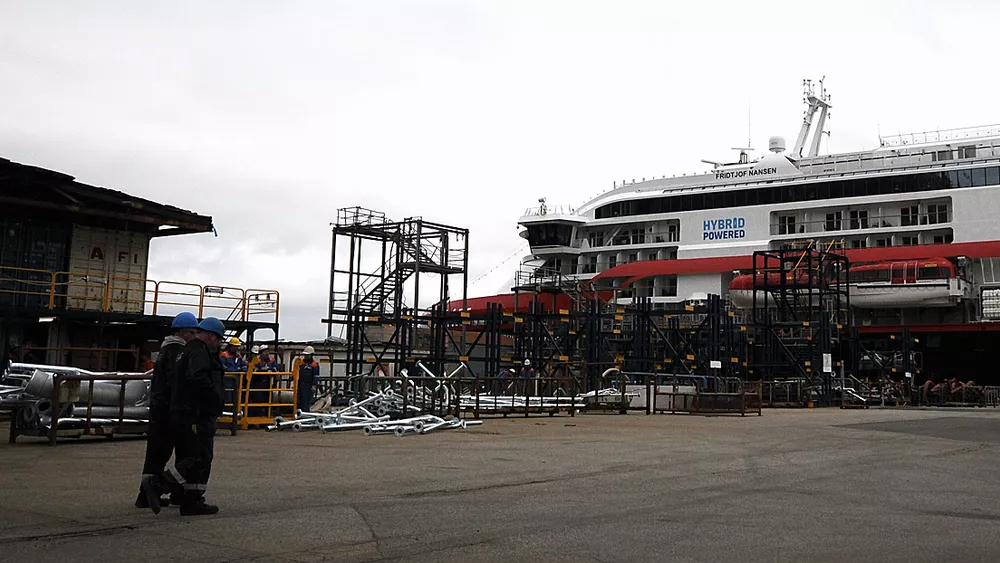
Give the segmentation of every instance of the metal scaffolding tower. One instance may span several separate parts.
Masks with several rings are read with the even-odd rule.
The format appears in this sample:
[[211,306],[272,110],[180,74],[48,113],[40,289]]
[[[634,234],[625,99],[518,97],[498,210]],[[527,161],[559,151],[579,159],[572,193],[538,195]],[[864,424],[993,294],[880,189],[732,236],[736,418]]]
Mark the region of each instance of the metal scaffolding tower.
[[434,348],[433,340],[440,340],[442,336],[428,320],[456,297],[464,304],[467,300],[468,276],[468,229],[427,221],[418,217],[393,222],[380,212],[358,207],[340,209],[332,229],[331,270],[328,315],[324,322],[328,324],[328,338],[341,335],[347,343],[346,374],[362,375],[390,369],[398,373],[405,365],[412,364],[415,350]]
[[848,284],[849,262],[845,256],[810,246],[805,249],[786,249],[754,252],[755,271],[753,280],[752,369],[756,377],[772,381],[801,380],[809,396],[801,399],[828,403],[833,401],[834,376],[852,359],[849,346],[851,321]]

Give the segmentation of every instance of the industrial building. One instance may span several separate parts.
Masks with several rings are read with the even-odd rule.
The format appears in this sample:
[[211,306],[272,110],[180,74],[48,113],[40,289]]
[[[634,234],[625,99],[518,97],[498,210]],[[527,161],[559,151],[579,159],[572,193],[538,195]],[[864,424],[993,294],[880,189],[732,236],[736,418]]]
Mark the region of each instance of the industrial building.
[[134,196],[124,192],[80,183],[69,175],[0,158],[0,344],[0,361],[29,361],[57,365],[71,365],[86,369],[136,371],[146,356],[153,357],[172,317],[184,309],[200,317],[214,316],[224,320],[231,333],[251,342],[261,336],[274,341],[278,336],[278,292],[207,285],[202,280],[152,280],[147,277],[151,241],[158,237],[213,233],[212,217]]

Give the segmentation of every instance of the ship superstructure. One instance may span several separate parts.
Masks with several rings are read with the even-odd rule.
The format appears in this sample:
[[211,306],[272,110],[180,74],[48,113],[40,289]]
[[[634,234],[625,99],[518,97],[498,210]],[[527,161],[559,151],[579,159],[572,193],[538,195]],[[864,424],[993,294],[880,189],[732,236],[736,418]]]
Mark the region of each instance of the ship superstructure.
[[1000,223],[994,217],[1000,206],[1000,125],[883,137],[873,150],[824,155],[818,154],[832,103],[824,87],[804,82],[807,108],[799,134],[790,151],[781,137],[770,138],[768,155],[752,160],[745,151],[736,163],[718,164],[705,173],[624,183],[575,209],[546,204],[526,210],[519,222],[532,250],[522,264],[597,288],[614,289],[618,302],[643,297],[664,308],[719,293],[735,308],[751,306],[754,251],[819,248],[845,254],[857,271],[849,281],[856,326],[875,334],[901,326],[931,333],[994,330],[993,320],[1000,318],[991,300],[1000,287]]

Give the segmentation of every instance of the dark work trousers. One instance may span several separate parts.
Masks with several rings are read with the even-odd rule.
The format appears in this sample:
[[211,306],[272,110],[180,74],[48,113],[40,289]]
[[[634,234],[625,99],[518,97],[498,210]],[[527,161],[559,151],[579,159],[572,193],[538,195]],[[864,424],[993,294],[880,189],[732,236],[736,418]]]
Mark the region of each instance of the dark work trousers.
[[167,471],[166,480],[175,482],[183,492],[182,502],[185,506],[202,502],[211,472],[212,461],[214,456],[214,438],[217,425],[217,418],[200,419],[175,415],[172,421],[176,443],[176,461],[174,466]]
[[[251,390],[248,395],[249,403],[266,404],[270,402],[270,396],[271,392],[268,389],[272,386],[271,381],[271,376],[269,372],[256,372],[251,375],[250,388]],[[247,414],[252,417],[264,417],[269,416],[269,411],[267,406],[260,406],[256,407],[250,407]],[[252,391],[256,389],[264,389],[261,391]]]
[[147,431],[147,440],[144,463],[142,471],[143,477],[150,476],[160,477],[174,451],[174,439],[173,428],[171,427],[168,414],[153,414],[151,411],[151,415]]
[[316,380],[312,374],[304,375],[300,373],[297,384],[297,399],[296,401],[298,409],[306,412],[310,411],[313,403],[313,388]]

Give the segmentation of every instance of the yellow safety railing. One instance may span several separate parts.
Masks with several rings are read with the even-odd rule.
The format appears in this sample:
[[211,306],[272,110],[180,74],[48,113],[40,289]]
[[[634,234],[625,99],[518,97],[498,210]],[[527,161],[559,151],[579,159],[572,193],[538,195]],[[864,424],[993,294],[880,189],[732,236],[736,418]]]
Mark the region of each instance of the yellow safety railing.
[[51,310],[80,310],[145,314],[169,317],[185,310],[194,313],[200,318],[212,316],[231,321],[278,323],[280,296],[277,290],[247,289],[216,285],[205,285],[165,280],[158,281],[140,277],[105,275],[67,271],[56,271],[0,266],[0,305],[5,304],[4,296],[26,300],[36,300],[40,308]]
[[243,416],[240,422],[241,428],[245,429],[252,425],[268,425],[274,422],[275,417],[294,418],[298,410],[297,399],[298,369],[288,372],[256,371],[258,358],[254,358],[243,377],[240,404]]

